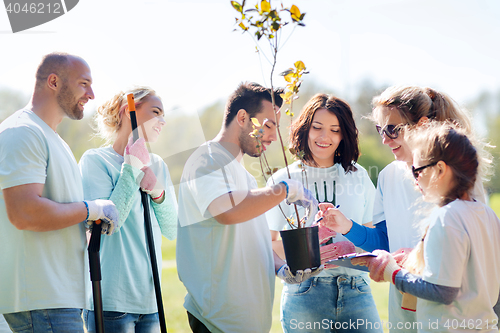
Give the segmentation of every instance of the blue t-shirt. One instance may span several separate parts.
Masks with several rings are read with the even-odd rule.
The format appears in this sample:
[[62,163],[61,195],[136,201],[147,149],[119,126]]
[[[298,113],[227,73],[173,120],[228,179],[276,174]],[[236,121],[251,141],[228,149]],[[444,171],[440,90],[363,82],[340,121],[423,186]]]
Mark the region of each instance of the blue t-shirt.
[[[134,193],[123,193],[127,196],[133,196],[132,207],[123,225],[117,232],[110,236],[101,237],[101,245],[100,254],[102,277],[103,311],[111,311],[144,314],[157,312],[157,308],[154,287],[145,231],[144,212],[139,187],[136,185]],[[85,152],[80,161],[85,199],[91,200],[100,199],[109,199],[118,181],[124,160],[123,156],[116,152],[110,147],[92,149]],[[172,204],[176,207],[176,202],[174,190],[166,164],[157,155],[151,154],[151,163],[150,167],[165,190],[165,199],[162,204]],[[162,262],[161,247],[162,237],[157,217],[150,199],[150,213],[157,264],[160,268]],[[161,268],[158,276],[161,276]]]
[[[86,247],[85,226],[81,223],[58,230],[43,232],[19,230],[8,220],[3,192],[0,192],[0,222],[1,226],[0,239],[0,313],[7,313],[50,308],[89,308],[90,290],[90,280]],[[58,134],[32,111],[25,109],[13,114],[0,125],[0,185],[2,189],[27,184],[44,184],[42,196],[58,203],[67,203],[83,201],[83,191],[80,173],[75,159],[68,145],[60,138]]]

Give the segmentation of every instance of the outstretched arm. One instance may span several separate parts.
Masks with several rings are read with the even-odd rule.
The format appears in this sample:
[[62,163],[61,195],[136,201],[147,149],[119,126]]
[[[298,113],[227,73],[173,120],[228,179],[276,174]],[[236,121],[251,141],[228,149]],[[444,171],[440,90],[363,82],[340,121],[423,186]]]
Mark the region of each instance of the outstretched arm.
[[360,225],[353,222],[351,228],[344,236],[350,240],[354,245],[359,247],[366,251],[370,252],[379,249],[389,251],[389,245],[387,232],[386,221],[383,221],[376,224],[374,228],[368,227],[364,225]]
[[208,207],[208,211],[219,223],[227,225],[241,223],[249,220],[263,214],[270,209],[278,204],[286,198],[286,186],[281,183],[273,186],[247,191],[233,191],[225,194],[213,200]]
[[378,249],[389,251],[389,247],[388,240],[386,222],[384,221],[377,223],[375,228],[360,225],[344,216],[340,210],[327,203],[321,203],[319,206],[320,210],[317,216],[317,218],[323,217],[321,224],[332,230],[333,230],[342,234],[347,238],[356,246],[360,247],[366,251],[372,251]]

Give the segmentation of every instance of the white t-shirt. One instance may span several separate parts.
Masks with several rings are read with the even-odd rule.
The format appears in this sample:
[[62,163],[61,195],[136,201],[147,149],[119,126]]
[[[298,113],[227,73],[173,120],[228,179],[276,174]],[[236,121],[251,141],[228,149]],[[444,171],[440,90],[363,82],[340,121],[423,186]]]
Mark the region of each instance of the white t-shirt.
[[386,221],[389,243],[390,252],[394,252],[401,248],[413,248],[417,244],[421,237],[422,233],[418,226],[418,222],[427,216],[429,212],[434,206],[422,200],[422,195],[415,186],[415,181],[406,162],[398,161],[393,161],[382,170],[379,174],[374,206],[373,217],[373,223],[376,224],[384,220]]
[[[53,308],[89,308],[90,280],[84,223],[80,223],[60,230],[41,232],[16,229],[8,219],[3,195],[0,191],[0,222],[1,226],[0,239],[0,313],[6,313]],[[20,110],[9,117],[0,126],[0,155],[2,159],[0,166],[0,187],[4,189],[25,184],[44,184],[42,196],[58,203],[66,203],[84,201],[81,177],[76,161],[68,145],[46,123],[30,110]]]
[[[305,175],[302,171],[301,162],[297,161],[289,166],[290,175],[292,179],[301,181],[307,189],[309,189],[320,203],[329,202],[335,205],[340,205],[339,210],[348,218],[360,224],[364,224],[372,222],[373,203],[375,194],[375,188],[364,168],[358,164],[355,164],[357,171],[346,174],[342,166],[338,163],[328,168],[317,168],[304,165],[305,171]],[[270,230],[279,231],[290,228],[281,210],[277,206],[266,212],[266,214]],[[342,267],[325,270],[317,276],[360,275],[367,275],[357,270]],[[289,178],[286,169],[281,169],[268,179],[268,186]],[[279,205],[287,217],[291,216],[297,221],[293,205],[289,205],[284,201]],[[339,233],[333,238],[333,242],[348,241],[346,237]],[[304,215],[305,209],[301,206],[297,206],[301,219]],[[307,221],[306,226],[310,226],[314,222],[314,218]]]
[[417,319],[423,323],[423,332],[437,332],[429,327],[428,323],[437,323],[442,331],[459,332],[466,331],[463,326],[470,329],[481,329],[481,332],[498,332],[498,319],[492,308],[497,302],[500,289],[500,221],[491,208],[479,202],[456,200],[449,204],[436,210],[429,218],[430,223],[428,231],[424,241],[424,253],[425,267],[422,275],[424,280],[431,283],[446,286],[460,288],[457,298],[449,305],[445,305],[435,302],[419,299],[417,305]]
[[187,310],[207,326],[213,332],[268,332],[271,327],[275,277],[273,255],[270,234],[264,214],[243,223],[231,225],[222,225],[211,216],[207,209],[213,200],[231,191],[251,190],[257,188],[257,182],[234,157],[217,142],[207,142],[191,155],[185,166],[179,190],[179,218],[177,244],[177,263],[178,273],[188,292],[184,305]]

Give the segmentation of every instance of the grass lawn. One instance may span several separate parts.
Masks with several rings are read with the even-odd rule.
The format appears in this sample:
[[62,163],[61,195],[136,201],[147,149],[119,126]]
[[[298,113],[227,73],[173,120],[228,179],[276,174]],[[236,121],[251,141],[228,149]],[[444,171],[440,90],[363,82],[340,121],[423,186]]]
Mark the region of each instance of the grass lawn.
[[489,206],[494,210],[498,217],[499,216],[500,218],[500,193],[495,193],[491,195],[490,194],[489,202]]
[[[182,283],[179,281],[175,264],[175,242],[168,241],[167,239],[163,239],[162,248],[163,257],[168,263],[162,272],[162,294],[166,317],[168,331],[172,333],[190,333],[191,331],[188,324],[186,312],[183,306],[184,298],[186,291]],[[389,283],[378,283],[372,282],[371,285],[373,294],[381,319],[386,323],[388,316],[387,311]],[[280,302],[282,286],[281,280],[277,279],[274,305],[273,310],[273,323],[271,332],[275,333],[282,332],[279,319],[280,315]]]

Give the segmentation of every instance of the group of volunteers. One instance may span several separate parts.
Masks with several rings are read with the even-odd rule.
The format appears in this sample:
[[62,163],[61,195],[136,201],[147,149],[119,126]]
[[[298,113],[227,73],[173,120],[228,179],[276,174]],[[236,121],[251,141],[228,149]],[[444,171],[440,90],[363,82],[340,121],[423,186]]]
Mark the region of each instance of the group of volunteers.
[[[167,165],[158,155],[149,152],[148,143],[157,141],[166,122],[161,98],[150,87],[137,87],[118,93],[98,108],[94,116],[97,134],[107,142],[103,147],[87,150],[78,164],[70,148],[56,132],[63,118],[82,119],[86,102],[94,98],[91,72],[87,63],[78,56],[56,52],[44,56],[37,69],[35,89],[30,103],[0,123],[0,226],[0,312],[4,319],[0,327],[15,332],[96,332],[87,249],[92,225],[100,219],[102,230],[100,253],[104,332],[161,332],[143,214],[149,210],[157,262],[161,263],[161,236],[176,241],[177,274],[187,290],[184,305],[192,332],[270,332],[276,276],[284,282],[280,316],[283,332],[382,332],[386,327],[392,332],[434,332],[465,331],[498,332],[500,301],[500,220],[487,205],[483,184],[492,162],[484,144],[475,137],[469,116],[448,96],[430,88],[392,86],[374,98],[370,118],[374,122],[384,144],[390,147],[396,159],[380,172],[376,189],[364,168],[356,162],[360,156],[358,130],[349,104],[333,95],[315,94],[290,126],[289,144],[302,158],[271,176],[265,187],[258,187],[256,180],[244,167],[242,156],[259,157],[277,137],[282,102],[281,89],[272,90],[255,83],[242,82],[228,98],[219,135],[199,147],[186,161],[176,196]],[[290,218],[295,212],[294,205],[307,226],[318,225],[322,265],[294,272],[287,264],[279,231],[290,228]],[[369,281],[389,281],[389,323],[382,324],[370,288]],[[374,254],[351,259],[355,269],[335,265],[329,261],[358,251]],[[127,101],[128,94],[134,94],[139,139],[134,142],[131,115]],[[140,189],[149,196],[143,204]],[[255,137],[256,119],[260,126]]]

